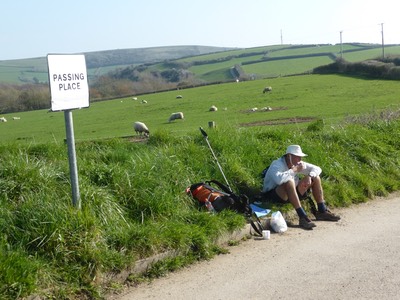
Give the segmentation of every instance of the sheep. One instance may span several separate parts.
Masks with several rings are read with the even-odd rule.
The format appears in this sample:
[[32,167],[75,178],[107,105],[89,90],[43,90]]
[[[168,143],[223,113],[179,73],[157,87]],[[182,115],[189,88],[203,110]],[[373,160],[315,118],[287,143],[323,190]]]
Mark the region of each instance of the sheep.
[[209,111],[217,111],[218,109],[216,106],[212,105],[209,109]]
[[259,108],[255,107],[250,109],[252,112],[256,112],[258,109]]
[[147,101],[143,99],[141,102],[142,104],[146,104],[147,102]]
[[149,130],[147,126],[142,122],[137,121],[137,122],[134,123],[133,126],[136,133],[141,135],[144,134],[147,138],[149,135]]
[[139,99],[136,97],[132,97],[132,100],[136,100],[135,101]]
[[7,119],[5,117],[1,117],[0,120],[0,122],[7,122]]
[[269,106],[265,107],[264,108],[263,106],[262,111],[270,111],[273,109]]
[[183,112],[175,112],[177,113],[172,113],[171,116],[170,116],[168,121],[170,122],[177,119],[182,119],[183,121],[184,117]]
[[268,86],[264,88],[263,93],[266,93],[272,91],[272,87],[270,86]]
[[184,97],[182,95],[178,95],[177,94],[176,99],[182,99]]
[[11,119],[16,120],[20,120],[20,117],[14,117]]

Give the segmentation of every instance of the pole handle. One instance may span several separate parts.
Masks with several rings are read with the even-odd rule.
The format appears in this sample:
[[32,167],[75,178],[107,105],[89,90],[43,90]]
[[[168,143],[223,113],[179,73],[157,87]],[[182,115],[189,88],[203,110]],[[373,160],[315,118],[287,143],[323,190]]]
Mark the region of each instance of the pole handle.
[[201,127],[199,128],[202,134],[206,139],[208,136],[204,129]]

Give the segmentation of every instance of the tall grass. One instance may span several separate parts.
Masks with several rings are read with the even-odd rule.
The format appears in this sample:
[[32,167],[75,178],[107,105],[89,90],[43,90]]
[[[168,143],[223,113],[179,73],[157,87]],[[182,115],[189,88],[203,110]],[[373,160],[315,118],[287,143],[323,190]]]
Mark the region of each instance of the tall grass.
[[[196,129],[185,136],[176,136],[164,131],[156,131],[146,143],[132,143],[125,139],[115,139],[78,142],[76,146],[82,207],[80,211],[72,207],[66,144],[40,144],[23,147],[15,144],[0,145],[0,158],[0,224],[2,231],[0,242],[0,298],[9,299],[21,298],[33,294],[60,299],[69,299],[80,296],[102,298],[107,274],[129,269],[138,259],[174,249],[181,254],[178,259],[163,266],[155,266],[156,275],[199,259],[208,259],[220,251],[215,242],[220,235],[243,227],[246,221],[243,216],[227,211],[217,215],[212,215],[198,209],[197,205],[183,191],[192,183],[212,179],[224,180],[202,136]],[[254,128],[216,128],[208,132],[209,140],[231,186],[238,193],[246,193],[252,198],[261,188],[260,171],[272,161],[283,154],[288,144],[298,143],[308,155],[307,160],[321,166],[326,199],[330,206],[346,206],[380,196],[399,189],[400,121],[382,114],[353,120],[334,126],[327,126],[320,120],[302,129],[287,130],[283,128],[260,127]]]

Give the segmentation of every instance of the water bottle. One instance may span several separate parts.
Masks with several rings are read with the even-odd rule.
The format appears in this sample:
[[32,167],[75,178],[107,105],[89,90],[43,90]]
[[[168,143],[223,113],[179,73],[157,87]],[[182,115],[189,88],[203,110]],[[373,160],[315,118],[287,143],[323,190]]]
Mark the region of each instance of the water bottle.
[[206,207],[209,212],[214,213],[216,212],[211,202],[207,199],[206,198],[205,205]]

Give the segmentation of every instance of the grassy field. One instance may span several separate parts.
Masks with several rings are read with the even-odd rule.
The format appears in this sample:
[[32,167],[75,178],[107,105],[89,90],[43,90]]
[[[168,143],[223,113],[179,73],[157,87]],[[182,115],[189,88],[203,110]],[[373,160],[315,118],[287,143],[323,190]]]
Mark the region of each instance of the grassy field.
[[[328,44],[320,45],[278,45],[232,50],[193,56],[189,56],[170,61],[193,63],[209,61],[205,64],[192,66],[188,70],[194,73],[197,78],[209,82],[215,82],[226,81],[233,78],[228,70],[235,65],[243,65],[245,70],[249,75],[256,74],[261,78],[302,73],[306,72],[315,67],[332,62],[335,57],[339,57],[343,49],[343,58],[351,62],[361,61],[381,57],[382,53],[380,45],[376,44],[355,44],[332,45]],[[0,61],[0,83],[15,83],[32,82],[33,78],[41,82],[48,82],[46,57],[16,60]],[[110,64],[110,60],[106,59],[107,65],[87,68],[89,79],[94,79],[111,71],[130,65],[120,63]],[[161,71],[165,69],[164,61],[169,59],[163,59],[163,51],[169,52],[161,46],[159,50],[150,48],[151,56],[149,54],[149,70],[156,70]],[[385,45],[385,56],[400,55],[400,45]],[[146,64],[145,48],[138,58],[144,57],[141,62],[137,61],[131,65]],[[261,58],[269,58],[280,59],[279,62],[263,62]],[[107,51],[107,59],[113,51]],[[160,63],[157,63],[157,52],[160,56],[159,59]],[[174,53],[175,57],[179,57],[179,53]],[[184,49],[180,49],[184,57]],[[304,56],[302,59],[296,56]],[[252,62],[251,66],[246,64]],[[314,55],[314,58],[307,57]]]
[[[10,121],[0,124],[0,228],[0,299],[24,299],[37,296],[43,299],[106,299],[109,293],[121,291],[122,286],[161,276],[195,262],[229,251],[216,242],[220,236],[242,228],[248,219],[229,210],[216,215],[206,213],[184,193],[186,187],[196,182],[213,179],[224,181],[198,128],[202,125],[208,133],[213,148],[234,191],[246,194],[253,202],[261,187],[260,172],[284,151],[288,144],[300,144],[308,156],[306,160],[321,166],[325,198],[330,208],[347,206],[400,190],[400,138],[399,103],[397,93],[398,82],[363,79],[332,75],[307,75],[215,85],[140,96],[138,100],[128,98],[92,103],[89,108],[73,111],[81,199],[82,207],[78,211],[71,203],[71,190],[65,138],[64,114],[34,111],[4,116]],[[132,270],[139,259],[173,250],[178,255],[155,264],[140,276]],[[145,122],[151,130],[150,138],[137,142],[120,138],[134,135],[132,123],[137,120]],[[167,123],[170,112],[183,111],[186,119]],[[293,211],[291,205],[281,207],[271,206],[272,210]],[[262,94],[264,85],[272,85],[272,93]],[[250,111],[270,105],[273,111]],[[207,127],[209,121],[217,122],[214,130]],[[217,112],[207,111],[212,104],[219,108]]]
[[[333,75],[308,75],[302,76],[288,77],[215,85],[144,95],[135,100],[127,98],[92,103],[89,108],[73,111],[75,137],[77,141],[82,140],[102,139],[135,135],[132,125],[136,120],[146,123],[152,133],[159,131],[166,131],[179,136],[185,135],[196,130],[201,126],[206,128],[211,120],[219,127],[242,127],[247,125],[262,126],[267,122],[272,123],[297,118],[323,119],[326,124],[339,124],[346,115],[372,112],[398,105],[398,82],[394,81],[369,80]],[[42,110],[2,115],[9,120],[5,123],[0,123],[2,143],[43,143],[62,142],[65,136],[64,114],[60,112],[51,112]],[[168,123],[169,114],[182,110],[186,119]],[[265,85],[272,85],[273,91],[264,95],[262,91]],[[217,106],[218,112],[209,112],[210,105]],[[272,111],[261,111],[266,106],[271,106]],[[303,124],[294,122],[291,126],[304,126]],[[13,116],[20,117],[20,120],[12,120]],[[183,99],[177,99],[176,95],[182,95]],[[250,111],[258,107],[258,111]],[[140,102],[146,100],[146,105]]]
[[[319,66],[328,64],[333,62],[335,57],[340,57],[343,50],[343,58],[351,62],[354,62],[381,57],[382,51],[380,45],[358,44],[342,44],[335,45],[279,45],[253,48],[242,50],[235,50],[218,53],[180,59],[176,61],[182,62],[207,61],[213,62],[207,64],[192,66],[189,70],[205,81],[211,81],[228,80],[232,77],[229,73],[229,69],[236,65],[241,65],[242,68],[249,77],[264,78],[297,74],[308,72],[314,68]],[[385,49],[385,56],[400,55],[400,48],[396,45],[387,45]],[[277,59],[274,61],[261,61],[263,57]],[[212,61],[229,57],[231,59],[218,62]],[[248,54],[255,53],[252,55]]]

